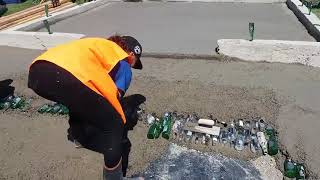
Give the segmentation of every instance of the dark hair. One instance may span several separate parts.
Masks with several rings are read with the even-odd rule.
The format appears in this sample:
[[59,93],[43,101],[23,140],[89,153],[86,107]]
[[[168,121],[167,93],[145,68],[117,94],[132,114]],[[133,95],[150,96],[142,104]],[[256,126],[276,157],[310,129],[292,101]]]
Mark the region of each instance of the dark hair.
[[123,38],[122,37],[122,36],[116,34],[116,35],[111,36],[107,39],[114,42],[121,47],[124,51],[129,52],[130,52],[129,48],[128,48],[127,44]]

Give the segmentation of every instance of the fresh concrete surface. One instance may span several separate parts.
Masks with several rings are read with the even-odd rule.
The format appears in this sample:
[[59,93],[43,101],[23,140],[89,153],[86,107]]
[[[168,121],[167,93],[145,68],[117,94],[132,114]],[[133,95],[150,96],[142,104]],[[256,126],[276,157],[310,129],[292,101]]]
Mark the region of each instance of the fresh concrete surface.
[[88,2],[83,4],[77,5],[76,6],[72,5],[73,7],[54,13],[49,13],[49,17],[45,17],[39,18],[34,20],[8,29],[8,31],[32,31],[37,30],[43,27],[44,27],[43,22],[43,20],[47,20],[51,23],[54,23],[62,20],[79,14],[90,10],[109,3],[112,2],[117,2],[121,0],[96,0],[94,1]]
[[85,36],[81,34],[61,33],[57,33],[49,34],[45,32],[32,32],[12,31],[2,31],[4,32],[0,32],[0,46],[7,46],[25,48],[29,49],[33,49],[44,50],[66,42],[84,37]]
[[[312,171],[313,179],[318,179],[320,170],[320,140],[318,142],[320,122],[320,100],[318,95],[320,90],[320,69],[298,65],[292,65],[273,63],[234,62],[221,62],[209,60],[186,60],[143,58],[144,67],[142,71],[134,70],[134,77],[128,94],[142,94],[147,98],[146,105],[146,111],[159,113],[169,110],[176,110],[180,112],[198,112],[205,117],[206,114],[211,113],[226,120],[258,114],[266,115],[268,122],[273,122],[278,128],[280,141],[283,146],[295,160],[306,163],[307,167]],[[58,179],[85,178],[93,177],[93,179],[101,177],[101,158],[94,153],[82,150],[75,150],[71,144],[66,141],[65,134],[68,125],[66,119],[55,116],[44,116],[9,113],[3,113],[0,118],[0,130],[2,142],[6,144],[1,152],[5,160],[0,161],[3,176],[18,179],[19,174],[25,178],[36,179],[50,177]],[[14,78],[18,93],[27,94],[26,81],[26,71],[33,58],[37,56],[41,51],[32,51],[13,48],[1,47],[1,72],[0,77],[10,77]],[[132,161],[139,164],[142,158],[144,162],[159,150],[163,148],[163,141],[147,141],[143,139],[148,129],[138,128],[130,135],[134,139]],[[131,170],[138,166],[132,163]]]
[[[98,36],[107,37],[115,33],[127,34],[135,36],[142,44],[145,52],[168,53],[195,54],[214,54],[214,49],[217,45],[216,43],[218,39],[227,38],[235,38],[245,39],[249,38],[248,31],[248,22],[255,22],[256,28],[256,38],[263,39],[298,40],[299,41],[315,41],[297,19],[293,13],[289,10],[285,4],[256,4],[234,3],[169,3],[155,2],[129,3],[119,2],[117,3],[110,3],[106,5],[56,23],[51,27],[54,32],[61,32],[85,34],[89,36]],[[45,32],[45,29],[40,30]]]
[[271,62],[294,63],[298,63],[303,64],[309,66],[320,67],[320,42],[289,41],[269,40],[256,40],[252,41],[237,39],[222,39],[218,40],[219,52],[222,55],[233,57],[248,61],[262,61]]
[[306,28],[313,37],[318,41],[320,41],[320,19],[314,14],[311,11],[310,15],[309,12],[308,8],[304,5],[298,0],[288,0],[287,2],[287,6],[292,10],[300,21]]
[[0,74],[1,76],[5,76],[17,74],[27,71],[30,64],[36,57],[40,55],[43,51],[39,50],[33,50],[20,48],[12,47],[0,46],[0,52],[1,56],[0,61]]
[[[226,114],[232,114],[236,109],[232,101],[221,101],[220,103],[209,105],[209,102],[216,98],[214,91],[209,90],[205,93],[198,93],[204,88],[213,88],[223,86],[261,88],[272,90],[276,95],[275,99],[266,98],[262,101],[271,101],[274,103],[272,107],[280,106],[279,114],[276,115],[274,121],[277,127],[282,148],[288,151],[291,156],[296,161],[305,163],[311,172],[312,179],[320,179],[320,142],[318,137],[320,136],[320,98],[319,94],[320,88],[320,69],[316,68],[293,64],[269,63],[237,62],[220,62],[214,61],[159,59],[150,58],[142,60],[144,64],[144,70],[140,71],[135,71],[135,77],[132,88],[130,92],[135,93],[147,93],[147,104],[162,110],[176,109],[180,111],[189,106],[189,111],[194,111],[198,112],[205,111],[211,112],[215,115],[220,113],[217,109],[223,106],[230,107]],[[219,96],[226,94],[234,95],[233,98],[245,99],[244,94],[236,95],[226,91]],[[245,115],[249,111],[257,112],[260,108],[254,107],[243,112]],[[197,89],[192,86],[192,82],[200,83]],[[283,169],[283,163],[281,160],[278,165]],[[245,106],[250,102],[243,102],[241,106]],[[172,84],[161,84],[168,81]],[[193,91],[193,94],[184,94]],[[161,90],[163,85],[166,90]],[[183,85],[185,81],[189,85]],[[272,119],[267,117],[268,121]],[[168,98],[165,94],[169,94]],[[201,106],[204,102],[205,106]]]

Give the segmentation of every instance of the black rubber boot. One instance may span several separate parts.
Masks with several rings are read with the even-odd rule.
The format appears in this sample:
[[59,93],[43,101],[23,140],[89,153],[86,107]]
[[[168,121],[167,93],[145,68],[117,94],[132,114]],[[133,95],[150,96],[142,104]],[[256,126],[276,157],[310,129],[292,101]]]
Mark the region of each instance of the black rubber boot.
[[104,166],[103,171],[103,180],[123,180],[122,166],[121,162],[120,164],[116,169],[112,170],[107,170]]

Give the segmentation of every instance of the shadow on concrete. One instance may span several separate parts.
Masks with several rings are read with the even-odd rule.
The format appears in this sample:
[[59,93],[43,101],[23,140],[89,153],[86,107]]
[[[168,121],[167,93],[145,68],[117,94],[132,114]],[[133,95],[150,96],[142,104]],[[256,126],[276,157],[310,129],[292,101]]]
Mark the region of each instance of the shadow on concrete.
[[122,167],[123,175],[125,178],[127,171],[129,159],[129,155],[131,150],[131,143],[128,137],[128,131],[133,130],[133,129],[136,125],[138,120],[138,115],[137,110],[139,110],[139,106],[146,101],[146,98],[142,95],[138,94],[134,94],[123,98],[122,102],[122,106],[125,112],[126,117],[127,121],[124,132],[123,137],[122,146],[123,150],[122,155]]
[[[127,121],[124,127],[122,142],[121,141],[122,147],[122,168],[124,178],[127,171],[129,159],[129,155],[131,150],[131,143],[128,137],[128,132],[133,129],[136,125],[138,120],[138,115],[137,111],[139,110],[139,106],[144,103],[146,99],[143,95],[137,94],[132,94],[134,95],[127,96],[122,99],[121,102]],[[82,147],[95,152],[102,153],[104,148],[100,143],[99,138],[102,132],[99,128],[88,124],[81,124],[78,126],[74,125],[68,129],[68,140],[75,142],[75,140],[80,143]],[[72,114],[70,114],[70,119],[77,117],[72,117]],[[72,132],[78,132],[75,134]],[[77,137],[76,139],[73,137]]]

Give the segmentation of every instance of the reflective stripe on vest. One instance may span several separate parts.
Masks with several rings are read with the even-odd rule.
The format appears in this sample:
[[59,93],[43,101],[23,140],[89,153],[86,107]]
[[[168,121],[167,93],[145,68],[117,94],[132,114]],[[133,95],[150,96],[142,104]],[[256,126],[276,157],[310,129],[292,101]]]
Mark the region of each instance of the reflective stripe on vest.
[[100,38],[85,38],[78,40],[74,41],[51,48],[47,51],[34,60],[32,63],[36,62],[38,60],[45,60],[53,63],[63,68],[72,74],[84,84],[91,89],[97,93],[103,96],[117,111],[121,116],[124,123],[126,123],[126,121],[124,113],[120,103],[117,97],[118,93],[117,87],[112,79],[108,74],[119,61],[124,59],[129,56],[126,52],[115,43],[106,39]]

